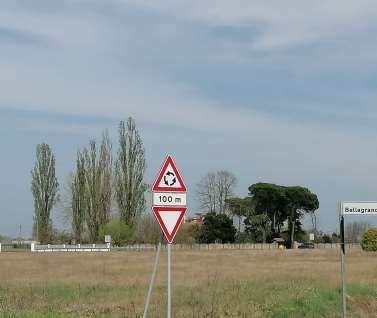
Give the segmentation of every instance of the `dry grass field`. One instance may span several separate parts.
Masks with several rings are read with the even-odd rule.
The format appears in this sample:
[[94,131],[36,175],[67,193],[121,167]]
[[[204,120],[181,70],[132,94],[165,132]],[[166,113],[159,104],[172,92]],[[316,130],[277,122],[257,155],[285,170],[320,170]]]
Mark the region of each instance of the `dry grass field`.
[[[172,251],[173,268],[173,317],[340,317],[340,275],[339,250],[332,250],[256,251],[251,250],[183,251]],[[155,254],[151,252],[116,252],[99,254],[52,254],[0,253],[0,317],[141,317]],[[354,250],[347,255],[347,270],[349,293],[349,309],[351,317],[377,317],[377,255]],[[153,294],[149,317],[166,317],[166,251],[162,252],[156,284]]]

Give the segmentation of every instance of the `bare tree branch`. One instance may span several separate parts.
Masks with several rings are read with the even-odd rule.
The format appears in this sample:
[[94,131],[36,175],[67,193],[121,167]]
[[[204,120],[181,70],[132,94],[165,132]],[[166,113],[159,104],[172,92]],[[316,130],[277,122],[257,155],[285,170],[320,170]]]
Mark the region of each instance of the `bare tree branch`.
[[217,172],[211,172],[206,174],[201,180],[197,186],[197,194],[200,204],[201,208],[206,210],[208,212],[214,212],[222,214],[226,213],[227,209],[226,200],[233,196],[233,190],[237,182],[236,177],[231,173],[227,171],[219,171]]

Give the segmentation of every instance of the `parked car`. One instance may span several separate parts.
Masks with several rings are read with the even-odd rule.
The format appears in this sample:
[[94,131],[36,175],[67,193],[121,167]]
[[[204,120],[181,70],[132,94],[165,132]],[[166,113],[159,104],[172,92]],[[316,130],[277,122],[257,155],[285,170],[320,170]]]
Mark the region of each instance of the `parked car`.
[[306,243],[302,243],[297,247],[300,249],[313,249],[315,248],[314,243],[310,242],[304,242]]

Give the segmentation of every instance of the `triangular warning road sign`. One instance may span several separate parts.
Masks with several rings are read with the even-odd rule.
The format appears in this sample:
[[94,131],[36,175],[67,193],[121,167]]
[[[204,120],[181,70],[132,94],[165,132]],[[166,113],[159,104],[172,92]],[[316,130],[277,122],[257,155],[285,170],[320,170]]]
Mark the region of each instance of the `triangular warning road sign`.
[[182,208],[176,207],[153,207],[153,211],[157,220],[158,221],[163,232],[168,242],[172,243],[187,210],[186,206]]
[[186,192],[187,190],[185,185],[175,164],[171,156],[169,155],[166,160],[153,186],[152,191],[171,192]]

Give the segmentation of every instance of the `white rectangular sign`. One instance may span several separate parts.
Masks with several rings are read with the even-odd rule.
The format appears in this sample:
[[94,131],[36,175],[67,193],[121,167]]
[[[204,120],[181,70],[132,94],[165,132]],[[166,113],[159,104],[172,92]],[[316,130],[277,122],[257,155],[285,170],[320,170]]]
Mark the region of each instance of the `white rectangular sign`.
[[186,206],[186,193],[168,192],[153,192],[153,205],[156,206]]
[[369,215],[376,215],[377,213],[377,202],[343,202],[342,205],[342,213],[346,215],[358,215],[362,214]]

